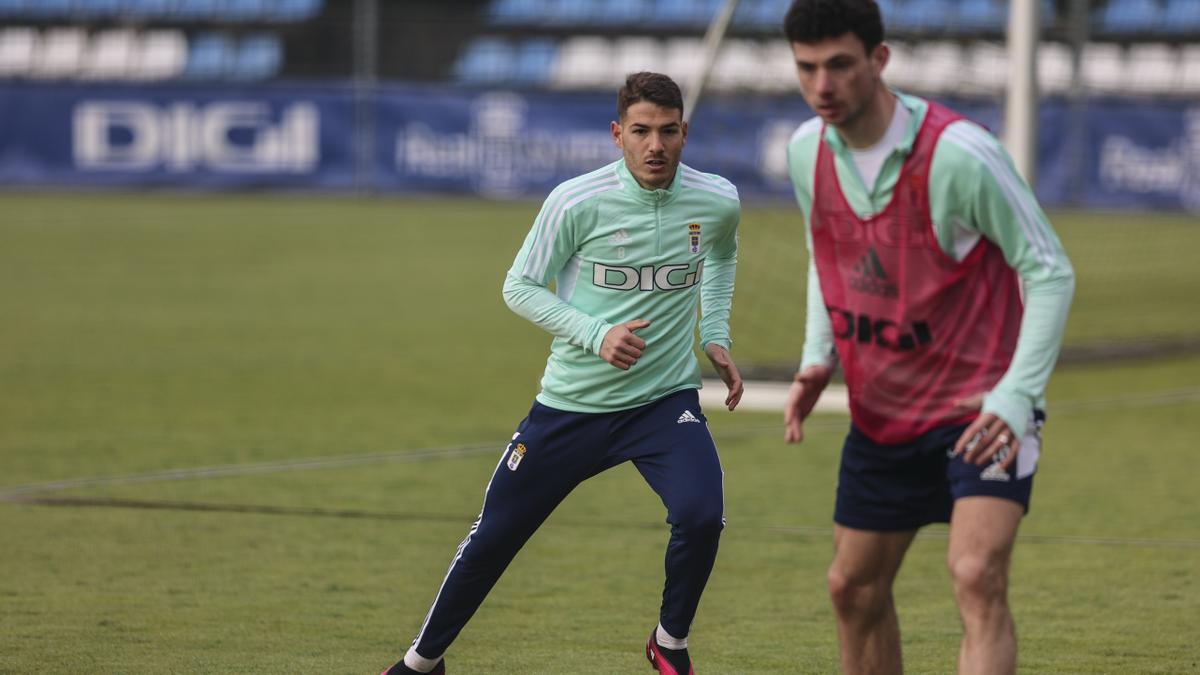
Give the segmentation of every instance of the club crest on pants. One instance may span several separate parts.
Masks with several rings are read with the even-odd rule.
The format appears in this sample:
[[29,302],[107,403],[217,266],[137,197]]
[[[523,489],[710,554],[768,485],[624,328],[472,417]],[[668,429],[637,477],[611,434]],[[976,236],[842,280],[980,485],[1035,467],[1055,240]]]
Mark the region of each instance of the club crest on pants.
[[507,466],[510,471],[516,471],[526,452],[526,448],[523,444],[519,443],[514,447],[512,448],[507,461]]

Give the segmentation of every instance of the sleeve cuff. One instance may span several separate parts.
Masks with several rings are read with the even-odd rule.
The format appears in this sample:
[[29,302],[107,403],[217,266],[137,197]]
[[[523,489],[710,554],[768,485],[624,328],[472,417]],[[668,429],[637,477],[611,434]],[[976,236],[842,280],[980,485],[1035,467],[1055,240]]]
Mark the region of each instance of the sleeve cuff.
[[598,321],[589,344],[590,351],[595,355],[599,356],[604,339],[607,334],[615,325],[602,321]]
[[1019,396],[996,391],[992,391],[985,396],[982,409],[983,412],[994,414],[1008,425],[1017,438],[1024,438],[1032,414],[1033,404]]

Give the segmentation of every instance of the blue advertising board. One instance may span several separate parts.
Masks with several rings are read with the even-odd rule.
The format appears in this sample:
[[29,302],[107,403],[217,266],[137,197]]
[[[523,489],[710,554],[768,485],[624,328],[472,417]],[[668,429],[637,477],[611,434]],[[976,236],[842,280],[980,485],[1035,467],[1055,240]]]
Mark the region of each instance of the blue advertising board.
[[[344,85],[275,85],[263,87],[12,83],[0,85],[0,185],[324,189],[358,189],[402,193],[467,193],[502,198],[540,198],[558,183],[620,157],[609,130],[615,107],[615,95],[459,89],[445,86],[392,85],[378,87],[365,97]],[[1039,109],[1039,144],[1036,192],[1046,206],[1200,210],[1200,102],[1173,100],[1092,100],[1077,118],[1065,101],[1049,100]],[[793,129],[812,115],[797,95],[776,97],[712,98],[704,102],[693,118],[684,160],[699,170],[720,173],[735,183],[745,199],[791,199],[784,150]],[[999,104],[973,101],[946,102],[998,134],[1003,129]]]

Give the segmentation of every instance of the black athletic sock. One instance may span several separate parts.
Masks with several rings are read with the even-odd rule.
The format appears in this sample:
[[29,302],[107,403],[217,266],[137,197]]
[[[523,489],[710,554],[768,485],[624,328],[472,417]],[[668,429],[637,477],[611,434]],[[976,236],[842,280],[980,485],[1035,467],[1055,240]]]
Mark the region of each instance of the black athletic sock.
[[680,675],[688,675],[690,668],[690,657],[686,648],[675,650],[664,647],[655,640],[655,643],[660,653]]

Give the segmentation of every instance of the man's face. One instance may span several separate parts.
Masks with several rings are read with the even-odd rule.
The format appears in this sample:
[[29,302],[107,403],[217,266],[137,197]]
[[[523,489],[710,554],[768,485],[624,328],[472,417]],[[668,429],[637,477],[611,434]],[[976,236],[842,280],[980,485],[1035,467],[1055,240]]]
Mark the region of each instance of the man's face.
[[791,43],[798,72],[802,94],[808,104],[826,123],[839,127],[851,126],[859,117],[881,84],[881,73],[888,60],[889,52],[886,45],[878,44],[869,55],[859,38],[850,31],[836,38],[829,38],[813,43]]
[[616,145],[622,149],[628,169],[642,187],[648,189],[664,188],[670,185],[679,164],[687,133],[687,124],[682,119],[682,112],[674,108],[661,107],[648,101],[640,101],[627,108],[624,120],[611,124],[611,131]]

